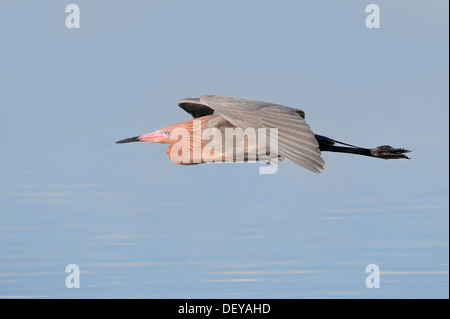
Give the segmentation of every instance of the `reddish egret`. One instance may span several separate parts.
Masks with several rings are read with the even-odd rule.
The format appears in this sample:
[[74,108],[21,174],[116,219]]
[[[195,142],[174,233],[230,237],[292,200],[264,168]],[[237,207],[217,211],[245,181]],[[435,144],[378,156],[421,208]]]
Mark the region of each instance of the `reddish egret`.
[[[386,159],[409,158],[404,154],[411,151],[401,148],[396,148],[386,145],[371,149],[363,148],[348,144],[323,136],[314,134],[306,122],[304,112],[290,107],[265,102],[222,96],[207,95],[199,98],[187,98],[179,101],[178,105],[187,112],[195,119],[184,122],[167,126],[152,133],[142,135],[121,140],[115,143],[124,143],[142,141],[170,144],[166,151],[170,159],[176,163],[188,165],[216,161],[246,161],[250,158],[268,163],[286,158],[314,172],[318,173],[324,169],[325,163],[321,157],[321,151],[348,153]],[[237,142],[237,135],[231,137],[232,145],[232,151],[223,151],[227,139],[219,140],[227,130],[238,130],[245,130],[245,134],[249,132],[248,129],[264,129],[262,136],[245,135],[245,141]],[[214,128],[220,134],[206,137],[200,133],[197,143],[194,138],[199,131],[205,132]],[[272,137],[272,129],[277,129],[277,133]],[[183,138],[183,132],[188,133],[188,138]]]

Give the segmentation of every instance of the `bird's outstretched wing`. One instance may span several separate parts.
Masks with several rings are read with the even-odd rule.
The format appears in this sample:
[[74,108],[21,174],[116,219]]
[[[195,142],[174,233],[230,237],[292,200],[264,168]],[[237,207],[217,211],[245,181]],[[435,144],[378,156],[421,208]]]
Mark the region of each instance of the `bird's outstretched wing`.
[[321,153],[319,149],[319,145],[310,128],[304,119],[304,113],[300,110],[288,107],[270,103],[237,98],[211,95],[206,95],[196,99],[185,99],[180,101],[179,105],[195,117],[212,114],[211,109],[214,114],[219,114],[232,124],[243,129],[250,128],[278,128],[278,154],[314,172],[319,173],[324,169],[325,163],[321,157]]

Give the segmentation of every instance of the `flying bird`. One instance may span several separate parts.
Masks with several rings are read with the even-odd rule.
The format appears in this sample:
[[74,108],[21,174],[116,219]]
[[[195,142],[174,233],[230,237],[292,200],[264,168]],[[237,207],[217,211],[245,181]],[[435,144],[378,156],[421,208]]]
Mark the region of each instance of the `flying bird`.
[[[121,140],[115,143],[125,143],[142,141],[170,144],[166,150],[167,154],[172,161],[179,164],[188,165],[217,161],[231,162],[257,160],[270,164],[287,159],[316,173],[320,173],[326,165],[320,154],[325,151],[355,154],[385,159],[409,158],[404,154],[411,151],[401,148],[394,148],[388,145],[380,146],[372,149],[359,147],[345,143],[320,135],[314,134],[305,120],[305,114],[302,110],[271,103],[231,97],[211,95],[206,95],[199,98],[187,98],[179,100],[178,105],[192,116],[193,120],[167,126],[154,132]],[[239,140],[239,132],[245,136]],[[204,136],[206,132],[210,132],[209,136]],[[249,134],[257,132],[262,134]]]

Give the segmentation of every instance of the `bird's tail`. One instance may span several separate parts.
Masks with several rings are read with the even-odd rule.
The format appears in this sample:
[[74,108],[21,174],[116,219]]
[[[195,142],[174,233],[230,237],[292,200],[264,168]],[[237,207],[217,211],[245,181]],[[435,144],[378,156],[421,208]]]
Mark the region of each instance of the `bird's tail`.
[[[319,148],[321,151],[325,151],[347,153],[355,154],[386,159],[395,159],[402,158],[408,159],[410,158],[404,154],[412,151],[403,148],[394,148],[388,145],[381,146],[371,149],[363,148],[337,141],[324,136],[318,135],[314,135],[319,144]],[[346,145],[344,146],[336,146],[336,144]]]

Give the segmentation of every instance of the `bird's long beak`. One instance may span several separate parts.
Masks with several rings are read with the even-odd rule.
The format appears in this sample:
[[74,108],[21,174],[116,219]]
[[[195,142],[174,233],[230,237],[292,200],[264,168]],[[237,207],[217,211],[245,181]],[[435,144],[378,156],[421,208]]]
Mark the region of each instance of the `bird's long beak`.
[[140,141],[139,136],[135,136],[135,137],[128,138],[121,140],[120,140],[115,143],[119,144],[124,143],[134,142],[138,142]]
[[161,138],[166,137],[164,133],[159,131],[157,131],[155,132],[146,134],[139,136],[132,137],[117,141],[116,143],[120,144],[124,143],[137,142],[141,141],[150,142],[156,142]]

